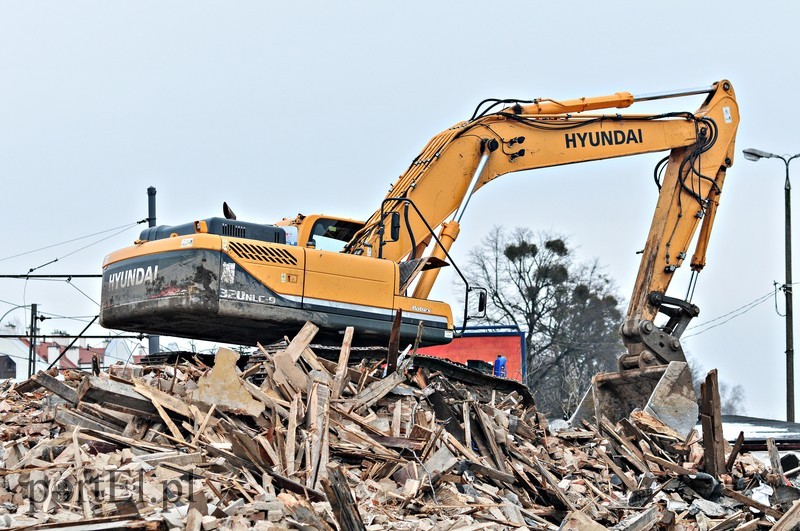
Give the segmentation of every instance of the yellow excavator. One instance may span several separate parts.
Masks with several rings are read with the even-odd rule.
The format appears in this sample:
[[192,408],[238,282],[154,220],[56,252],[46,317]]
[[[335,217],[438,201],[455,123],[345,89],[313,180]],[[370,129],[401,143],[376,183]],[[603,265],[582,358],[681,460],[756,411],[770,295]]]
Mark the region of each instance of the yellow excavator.
[[[308,320],[321,328],[315,340],[336,344],[346,326],[353,326],[358,344],[386,344],[397,309],[402,311],[400,341],[413,342],[422,323],[422,345],[447,343],[458,333],[448,304],[428,298],[441,267],[453,263],[449,255],[471,196],[493,179],[511,172],[669,150],[653,172],[660,191],[622,333],[627,352],[620,357],[620,373],[599,375],[593,389],[600,396],[610,389],[625,395],[625,382],[670,379],[676,386],[685,384],[685,373],[664,374],[670,362],[685,362],[679,338],[699,309],[691,303],[665,294],[674,274],[683,264],[695,233],[700,229],[690,266],[693,276],[705,266],[706,252],[727,168],[731,167],[739,115],[733,87],[726,79],[707,87],[636,96],[626,92],[568,100],[484,100],[470,118],[433,137],[409,166],[366,222],[323,215],[299,216],[269,225],[239,221],[226,205],[224,217],[146,229],[133,245],[105,257],[100,322],[107,328],[250,345],[292,335]],[[705,100],[696,112],[670,112],[659,114],[622,114],[616,111],[640,102],[705,94]],[[456,266],[465,286],[464,324],[469,318],[470,299],[482,312],[486,292],[469,284]],[[613,401],[596,395],[593,403],[583,405],[583,410],[618,418],[613,408],[599,412],[597,404]],[[628,394],[638,396],[652,394],[637,388]],[[665,315],[663,325],[653,323],[658,313]],[[627,398],[619,407],[629,409]]]

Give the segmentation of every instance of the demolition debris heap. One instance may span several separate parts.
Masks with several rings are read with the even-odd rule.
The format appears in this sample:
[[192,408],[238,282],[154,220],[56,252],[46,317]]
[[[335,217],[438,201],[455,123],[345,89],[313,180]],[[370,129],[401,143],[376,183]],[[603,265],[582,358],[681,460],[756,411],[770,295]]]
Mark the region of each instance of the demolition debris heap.
[[770,467],[724,442],[717,430],[719,410],[714,401],[715,372],[709,375],[708,434],[682,437],[652,417],[639,411],[615,425],[604,419],[555,433],[530,401],[516,393],[484,392],[438,372],[415,367],[413,353],[399,362],[396,370],[384,375],[384,364],[371,361],[349,364],[352,330],[347,331],[337,362],[321,358],[309,347],[314,331],[307,328],[280,348],[263,348],[244,365],[235,351],[219,349],[212,367],[194,359],[147,366],[117,365],[100,374],[40,372],[28,381],[1,387],[0,526],[33,529],[170,529],[467,530],[490,529],[673,530],[790,529],[800,521],[800,493],[788,484],[777,458]]

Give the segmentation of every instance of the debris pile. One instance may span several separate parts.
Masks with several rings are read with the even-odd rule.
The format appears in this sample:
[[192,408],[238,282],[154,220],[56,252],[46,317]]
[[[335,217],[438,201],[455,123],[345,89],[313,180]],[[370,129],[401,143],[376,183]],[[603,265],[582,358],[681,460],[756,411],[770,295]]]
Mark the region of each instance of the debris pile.
[[399,359],[396,370],[383,377],[384,367],[348,364],[352,331],[348,328],[337,363],[318,357],[309,345],[316,330],[309,324],[283,350],[262,350],[264,361],[239,370],[237,352],[220,348],[212,368],[199,362],[152,366],[117,365],[96,376],[76,371],[58,376],[42,372],[25,382],[0,388],[0,527],[88,529],[309,529],[330,530],[431,529],[466,530],[491,529],[674,530],[790,529],[800,521],[800,507],[777,462],[771,467],[714,437],[714,407],[704,409],[710,428],[702,439],[693,432],[685,439],[649,415],[636,412],[615,426],[604,419],[554,433],[544,418],[517,393],[475,393],[469,385],[414,366],[414,355]]

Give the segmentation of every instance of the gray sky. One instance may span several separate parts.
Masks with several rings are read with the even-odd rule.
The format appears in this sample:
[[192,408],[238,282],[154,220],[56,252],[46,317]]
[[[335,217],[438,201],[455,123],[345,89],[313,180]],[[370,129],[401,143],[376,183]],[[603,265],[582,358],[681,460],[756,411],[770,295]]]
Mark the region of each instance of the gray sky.
[[[471,115],[476,104],[486,97],[571,98],[627,91],[635,94],[707,85],[725,77],[734,83],[741,114],[736,160],[728,174],[705,272],[701,276],[694,300],[702,309],[698,324],[724,315],[771,292],[774,280],[783,282],[783,164],[779,161],[748,162],[741,155],[741,148],[754,147],[781,154],[798,152],[797,58],[800,3],[727,1],[615,2],[459,2],[156,2],[0,1],[0,206],[6,226],[0,274],[18,274],[60,257],[36,273],[99,274],[104,254],[133,242],[141,225],[73,254],[69,254],[116,231],[15,258],[17,254],[132,223],[146,217],[146,187],[157,186],[159,223],[177,224],[220,214],[223,199],[232,204],[240,219],[269,223],[297,213],[328,213],[363,218],[376,209],[388,188],[432,135]],[[470,204],[454,254],[461,259],[496,225],[557,231],[568,236],[583,260],[598,258],[628,298],[657,194],[651,172],[661,153],[504,176],[483,189]],[[785,418],[784,323],[770,298],[743,315],[683,342],[704,369],[718,368],[723,381],[744,386],[749,415]],[[27,313],[12,306],[37,302],[43,312],[67,316],[95,315],[100,281],[38,282],[0,279],[0,313],[21,322]],[[703,98],[697,97],[639,107],[633,112],[694,111]],[[52,319],[43,326],[79,332],[84,322]],[[433,295],[455,302],[456,294],[444,275]],[[684,295],[686,275],[674,282],[671,295]]]

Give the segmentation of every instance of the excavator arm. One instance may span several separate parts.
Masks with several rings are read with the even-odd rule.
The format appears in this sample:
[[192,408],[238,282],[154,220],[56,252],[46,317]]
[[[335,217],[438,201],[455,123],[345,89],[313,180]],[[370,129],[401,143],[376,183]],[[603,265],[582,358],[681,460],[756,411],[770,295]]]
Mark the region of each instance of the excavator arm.
[[[735,138],[739,117],[733,86],[724,79],[707,88],[635,97],[628,93],[564,101],[540,100],[508,106],[498,112],[480,113],[435,136],[394,184],[381,206],[349,243],[345,252],[380,257],[398,262],[419,259],[433,238],[430,227],[441,226],[431,255],[443,260],[459,233],[459,224],[472,194],[501,175],[525,170],[663,151],[671,152],[658,166],[656,176],[660,191],[622,333],[629,351],[620,361],[622,367],[661,365],[683,357],[677,339],[696,310],[692,304],[664,296],[676,270],[682,266],[695,233],[701,227],[690,268],[697,273],[705,264],[706,251],[727,168],[732,164]],[[589,111],[629,107],[639,101],[679,97],[704,93],[708,96],[696,112],[675,112],[652,115],[638,114],[585,114]],[[433,268],[421,273],[413,297],[427,298],[440,269]],[[650,334],[652,321],[661,308],[671,318],[663,337]],[[386,237],[388,222],[393,213],[402,220],[395,240]]]

